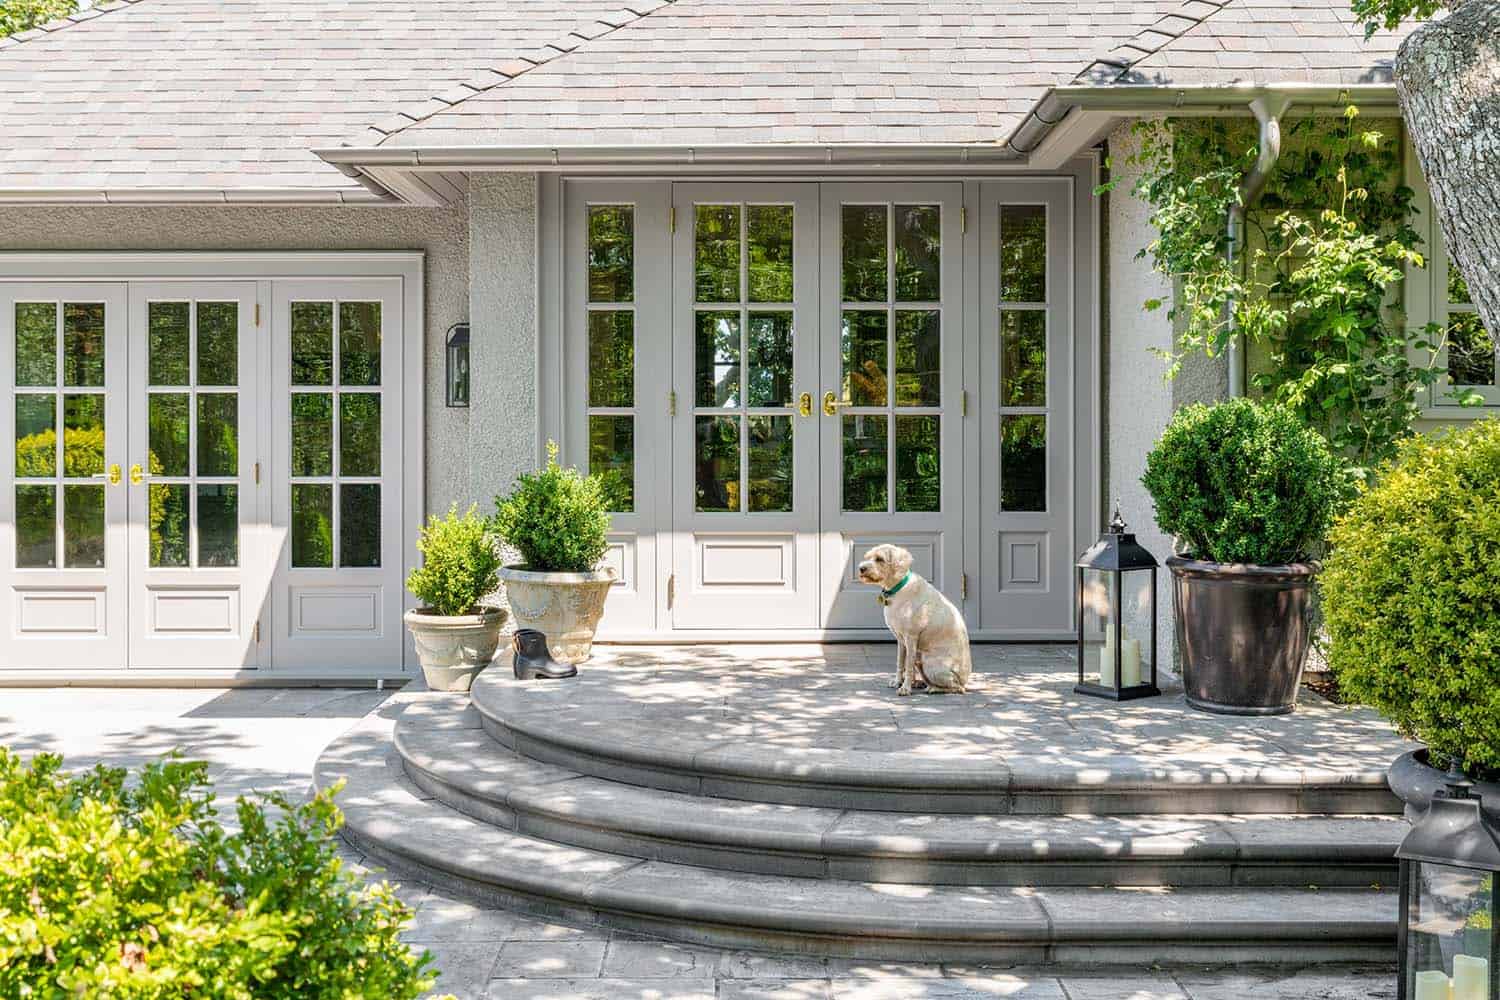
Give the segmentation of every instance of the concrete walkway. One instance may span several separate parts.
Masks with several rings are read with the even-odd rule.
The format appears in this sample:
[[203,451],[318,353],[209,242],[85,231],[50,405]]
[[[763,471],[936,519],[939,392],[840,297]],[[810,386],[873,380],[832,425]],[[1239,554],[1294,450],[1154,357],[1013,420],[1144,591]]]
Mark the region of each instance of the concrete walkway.
[[[399,891],[417,910],[406,939],[433,952],[443,974],[438,987],[461,998],[512,1000],[950,1000],[1003,997],[1018,1000],[1384,1000],[1395,997],[1393,970],[1385,967],[1241,968],[1230,973],[1182,968],[1059,969],[983,968],[792,958],[666,944],[623,933],[548,923],[460,901],[421,885],[404,884]],[[297,793],[306,790],[317,754],[387,697],[376,691],[319,689],[163,690],[74,688],[0,691],[0,743],[24,754],[57,751],[78,767],[101,762],[133,767],[175,747],[208,763],[223,799],[261,788]],[[356,854],[347,853],[351,862],[375,877]]]

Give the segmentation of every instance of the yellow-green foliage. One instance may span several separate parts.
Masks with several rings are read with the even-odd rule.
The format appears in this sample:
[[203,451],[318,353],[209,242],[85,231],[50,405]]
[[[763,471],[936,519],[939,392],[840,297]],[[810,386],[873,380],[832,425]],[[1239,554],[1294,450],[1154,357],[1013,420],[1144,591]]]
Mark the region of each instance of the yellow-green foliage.
[[549,572],[585,572],[594,570],[607,551],[610,524],[609,501],[603,481],[596,475],[584,476],[575,469],[559,466],[557,444],[549,441],[547,466],[538,472],[519,476],[510,494],[496,499],[496,509],[490,524],[504,541],[519,551],[528,569]]
[[332,838],[342,819],[327,792],[304,804],[266,795],[277,818],[271,819],[261,804],[242,799],[238,805],[239,833],[228,833],[216,822],[204,764],[171,759],[149,766],[128,786],[124,770],[100,768],[74,776],[62,772],[60,757],[39,754],[28,766],[0,747],[0,997],[42,1000],[178,1000],[189,997],[217,1000],[386,1000],[416,997],[431,986],[430,955],[415,956],[397,937],[411,913],[384,884],[369,887],[342,868]]
[[419,535],[418,548],[423,556],[423,565],[409,573],[406,586],[419,600],[423,607],[439,615],[451,616],[466,614],[498,588],[500,560],[496,545],[485,520],[478,517],[473,506],[460,518],[454,505],[443,520],[432,515]]
[[1330,636],[1330,662],[1345,693],[1380,710],[1403,732],[1424,742],[1441,757],[1461,759],[1469,768],[1500,768],[1500,420],[1490,418],[1435,440],[1419,436],[1403,442],[1397,457],[1336,524],[1322,581],[1323,608]]

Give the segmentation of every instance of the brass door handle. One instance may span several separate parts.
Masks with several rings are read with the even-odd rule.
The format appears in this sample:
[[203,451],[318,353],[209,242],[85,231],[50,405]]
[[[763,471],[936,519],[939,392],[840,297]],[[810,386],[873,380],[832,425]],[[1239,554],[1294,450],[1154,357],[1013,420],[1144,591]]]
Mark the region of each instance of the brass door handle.
[[152,477],[145,475],[141,465],[138,463],[131,465],[130,472],[130,482],[135,486]]
[[118,485],[121,480],[121,467],[117,462],[110,465],[107,473],[104,472],[93,474],[92,478],[97,479],[106,479],[109,485]]
[[826,391],[823,397],[822,406],[824,415],[829,416],[834,416],[838,408],[853,405],[852,401],[846,400],[838,399],[833,391]]
[[801,416],[809,418],[812,414],[812,397],[810,392],[802,392],[799,399],[798,409]]

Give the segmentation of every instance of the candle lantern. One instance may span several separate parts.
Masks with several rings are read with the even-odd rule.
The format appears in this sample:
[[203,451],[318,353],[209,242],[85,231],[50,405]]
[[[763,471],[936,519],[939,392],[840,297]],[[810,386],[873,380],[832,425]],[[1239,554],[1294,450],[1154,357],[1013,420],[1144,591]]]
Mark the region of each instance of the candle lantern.
[[1500,871],[1500,823],[1486,813],[1480,799],[1471,793],[1472,785],[1455,772],[1449,776],[1447,788],[1438,792],[1424,816],[1415,824],[1397,851],[1400,867],[1399,964],[1399,1000],[1500,1000],[1500,939],[1497,935],[1496,876]]
[[446,406],[451,407],[468,407],[470,402],[470,327],[468,323],[456,323],[449,329],[446,340]]
[[1077,605],[1078,693],[1122,701],[1160,695],[1157,685],[1157,560],[1128,533],[1118,507],[1108,528],[1077,562]]

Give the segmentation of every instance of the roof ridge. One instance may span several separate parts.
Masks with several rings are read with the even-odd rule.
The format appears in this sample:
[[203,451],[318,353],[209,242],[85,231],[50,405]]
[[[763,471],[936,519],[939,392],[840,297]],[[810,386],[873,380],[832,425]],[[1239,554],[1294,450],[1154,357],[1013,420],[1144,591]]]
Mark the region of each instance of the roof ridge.
[[572,52],[582,45],[626,27],[671,4],[677,0],[626,0],[624,7],[609,15],[579,22],[575,27],[560,37],[507,59],[489,68],[484,76],[452,86],[434,95],[423,103],[395,113],[368,127],[364,134],[369,146],[379,146],[392,136],[478,94],[484,93]]
[[5,37],[0,37],[0,51],[29,41],[48,36],[68,27],[89,21],[108,13],[143,2],[143,0],[100,0],[100,2]]
[[1165,48],[1233,2],[1235,0],[1185,0],[1177,8],[1161,16],[1149,26],[1097,56],[1074,77],[1074,83],[1106,85],[1120,82],[1136,64]]

